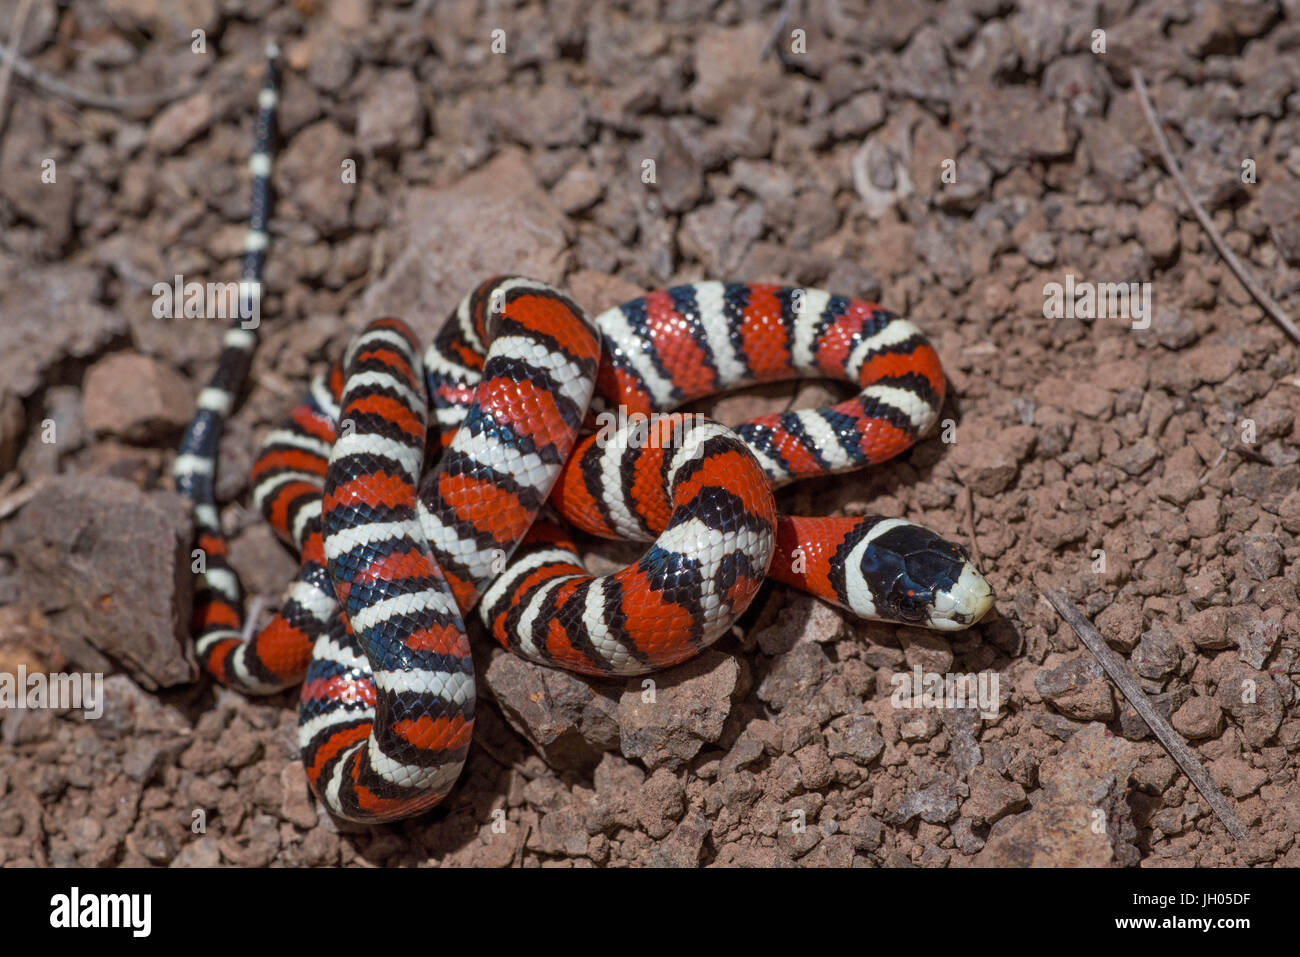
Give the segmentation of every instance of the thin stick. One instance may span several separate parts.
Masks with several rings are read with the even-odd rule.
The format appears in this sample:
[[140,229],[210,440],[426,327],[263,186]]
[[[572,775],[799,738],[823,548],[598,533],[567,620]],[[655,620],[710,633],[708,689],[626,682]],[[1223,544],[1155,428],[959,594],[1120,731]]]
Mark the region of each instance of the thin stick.
[[1117,655],[1110,649],[1099,632],[1064,594],[1054,589],[1045,589],[1044,594],[1064,620],[1070,625],[1080,640],[1097,659],[1100,664],[1211,807],[1228,832],[1239,842],[1247,839],[1249,833],[1231,805],[1182,738],[1160,715]]
[[[21,0],[11,25],[8,47],[17,51],[21,41],[23,29],[34,0]],[[0,133],[5,125],[5,108],[9,86],[14,68],[13,61],[5,62],[3,69],[0,72]]]
[[1228,451],[1226,446],[1223,446],[1215,461],[1207,468],[1205,472],[1199,480],[1197,484],[1203,486],[1218,465],[1221,464],[1226,457]]
[[973,496],[969,488],[963,484],[964,512],[971,545],[971,554],[975,561],[976,568],[984,568],[983,559],[976,538],[976,527],[974,511]]
[[98,109],[123,112],[139,109],[156,107],[190,95],[198,89],[198,84],[188,84],[178,88],[148,93],[121,95],[100,94],[78,89],[42,71],[16,53],[16,49],[0,45],[0,61],[20,77],[54,95],[75,105]]
[[242,641],[247,642],[251,640],[254,634],[260,630],[257,624],[266,603],[264,596],[260,593],[254,595],[249,605],[248,611],[245,617],[245,624],[241,636]]
[[1227,245],[1204,209],[1195,198],[1171,150],[1149,97],[1140,69],[1133,67],[1132,77],[1143,111],[1150,126],[1167,170],[1220,255],[1259,304],[1290,337],[1300,344],[1300,329],[1281,307],[1266,291]]
[[515,860],[515,855],[512,855],[512,862],[514,867],[522,867],[526,850],[526,842],[531,832],[531,825],[526,823],[523,827],[522,838],[516,850],[517,860]]
[[772,30],[760,48],[759,55],[760,62],[765,61],[777,45],[779,36],[783,31],[788,23],[793,9],[794,0],[783,0],[782,4]]
[[19,473],[15,471],[10,473],[0,485],[0,519],[6,518],[27,504],[41,489],[43,483],[41,479],[20,487],[15,490],[10,489],[10,480],[20,480]]

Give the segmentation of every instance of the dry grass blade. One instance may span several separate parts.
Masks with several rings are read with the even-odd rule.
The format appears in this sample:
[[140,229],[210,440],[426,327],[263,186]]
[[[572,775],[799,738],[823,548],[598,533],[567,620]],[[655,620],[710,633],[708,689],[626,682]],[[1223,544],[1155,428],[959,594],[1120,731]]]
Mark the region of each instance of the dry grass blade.
[[1259,304],[1292,339],[1300,344],[1300,329],[1260,284],[1228,246],[1199,202],[1195,199],[1163,132],[1151,101],[1140,70],[1135,67],[1132,71],[1132,78],[1142,109],[1151,128],[1166,168],[1220,255]]
[[779,38],[789,21],[794,5],[794,0],[783,0],[778,16],[770,33],[759,51],[760,62],[766,60],[779,43]]
[[973,495],[968,486],[962,485],[962,494],[966,524],[971,546],[971,553],[977,568],[984,568],[983,557],[979,548],[976,536],[976,526],[974,510]]
[[[21,0],[12,21],[8,45],[9,49],[17,51],[20,44],[24,27],[34,0]],[[3,131],[6,116],[5,109],[8,91],[14,69],[14,60],[9,60],[0,69],[0,132]]]
[[1161,717],[1120,659],[1106,644],[1102,636],[1075,605],[1062,593],[1053,589],[1044,589],[1044,594],[1100,664],[1211,807],[1222,824],[1237,841],[1245,841],[1248,835],[1243,823],[1207,772],[1179,734]]
[[43,486],[45,480],[40,480],[20,487],[16,487],[20,477],[18,472],[11,472],[0,483],[0,519],[7,518],[28,503]]
[[119,95],[101,94],[80,90],[40,70],[17,54],[15,47],[0,46],[0,63],[26,81],[74,105],[110,111],[127,111],[156,107],[190,95],[198,89],[197,84],[189,84],[173,89],[148,93]]

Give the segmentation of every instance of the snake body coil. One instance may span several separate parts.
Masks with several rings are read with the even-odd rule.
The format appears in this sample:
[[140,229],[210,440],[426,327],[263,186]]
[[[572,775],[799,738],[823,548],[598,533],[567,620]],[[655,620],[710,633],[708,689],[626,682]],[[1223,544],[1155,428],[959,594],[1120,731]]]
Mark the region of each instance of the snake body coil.
[[[913,324],[873,304],[812,289],[703,281],[652,293],[592,318],[560,290],[522,277],[498,277],[482,284],[458,305],[434,343],[421,353],[411,331],[397,319],[371,323],[265,443],[253,471],[254,502],[303,561],[274,621],[246,641],[239,580],[228,564],[212,484],[221,425],[243,383],[255,339],[244,329],[230,331],[214,382],[203,392],[175,465],[177,487],[191,498],[206,565],[197,585],[193,624],[199,657],[214,678],[251,693],[268,693],[303,681],[299,739],[312,787],[334,814],[360,821],[395,820],[441,802],[457,778],[472,737],[475,702],[473,667],[464,619],[473,610],[501,644],[532,660],[596,676],[639,674],[695,656],[731,627],[769,574],[867,618],[945,629],[965,628],[988,611],[992,592],[959,547],[916,525],[888,517],[802,518],[777,515],[771,489],[790,481],[874,465],[908,448],[936,424],[946,388],[936,352]],[[835,406],[760,417],[731,430],[705,418],[671,412],[692,399],[755,383],[810,376],[844,379],[861,391]],[[589,534],[651,542],[641,559],[614,575],[590,576],[561,524],[538,513],[548,504]],[[245,278],[260,289],[269,162],[258,162]],[[268,157],[274,73],[270,70],[259,119],[256,156]],[[593,394],[627,424],[586,435]]]

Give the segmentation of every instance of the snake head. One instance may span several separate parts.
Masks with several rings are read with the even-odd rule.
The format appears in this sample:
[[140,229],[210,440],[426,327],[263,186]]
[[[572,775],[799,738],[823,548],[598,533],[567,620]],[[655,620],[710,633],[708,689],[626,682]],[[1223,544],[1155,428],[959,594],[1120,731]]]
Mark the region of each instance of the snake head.
[[994,597],[990,585],[975,568],[963,548],[922,527],[898,520],[887,519],[879,521],[854,549],[858,554],[849,571],[860,574],[858,581],[848,581],[849,608],[861,617],[941,630],[961,630],[975,623],[990,609]]

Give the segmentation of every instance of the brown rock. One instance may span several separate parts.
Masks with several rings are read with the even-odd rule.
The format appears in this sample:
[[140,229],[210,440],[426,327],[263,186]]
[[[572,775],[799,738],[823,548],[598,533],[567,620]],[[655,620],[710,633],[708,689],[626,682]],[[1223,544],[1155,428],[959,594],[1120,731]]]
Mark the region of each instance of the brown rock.
[[1094,383],[1112,392],[1122,392],[1133,389],[1145,389],[1149,380],[1149,371],[1146,363],[1139,360],[1121,360],[1099,364],[1091,379]]
[[1160,458],[1160,449],[1153,441],[1145,437],[1141,437],[1132,445],[1123,447],[1109,457],[1111,461],[1129,475],[1134,476],[1140,475],[1152,466]]
[[531,849],[547,854],[574,857],[584,855],[588,846],[588,838],[581,815],[576,807],[566,804],[555,808],[541,817],[538,827],[529,835],[527,846]]
[[1085,117],[1080,124],[1083,137],[1083,151],[1086,155],[1092,168],[1105,179],[1115,183],[1124,183],[1134,178],[1144,167],[1144,159],[1140,150],[1118,125],[1106,118],[1096,117]]
[[[275,180],[290,185],[289,196],[314,228],[327,237],[338,234],[348,226],[353,201],[364,175],[355,142],[329,120],[320,120],[303,129],[292,139],[283,153],[276,161]],[[343,165],[346,160],[353,160],[358,166],[355,183],[344,182]]]
[[843,615],[833,607],[806,594],[796,592],[791,594],[772,624],[757,631],[754,637],[762,651],[769,655],[783,654],[802,642],[829,643],[845,635],[847,628]]
[[243,530],[229,542],[229,558],[231,566],[238,571],[246,593],[252,595],[260,594],[269,598],[282,595],[299,568],[299,563],[267,523],[258,521]]
[[1130,659],[1132,665],[1142,677],[1157,680],[1163,678],[1176,670],[1182,659],[1182,652],[1177,642],[1169,631],[1157,624],[1145,633]]
[[1166,460],[1163,475],[1151,485],[1156,495],[1177,505],[1184,505],[1201,494],[1201,477],[1205,468],[1193,447],[1185,446],[1174,451]]
[[1214,698],[1240,728],[1246,743],[1250,748],[1258,749],[1268,743],[1277,732],[1285,716],[1285,711],[1277,686],[1268,673],[1254,669],[1244,663],[1227,660],[1219,676]]
[[1039,384],[1034,393],[1038,401],[1067,412],[1076,412],[1090,418],[1099,419],[1109,418],[1115,398],[1111,392],[1092,383],[1062,378],[1051,378]]
[[1268,773],[1261,769],[1253,768],[1242,759],[1231,757],[1223,757],[1211,763],[1209,769],[1217,784],[1229,789],[1235,799],[1242,800],[1257,792],[1268,779]]
[[905,795],[892,817],[896,823],[905,825],[916,817],[930,824],[945,824],[957,819],[962,798],[968,793],[968,788],[954,779],[951,775],[940,773],[932,777],[921,786]]
[[55,638],[50,632],[48,622],[37,608],[18,604],[0,607],[0,672],[16,676],[21,665],[28,673],[47,672],[52,669],[57,670],[63,663]]
[[213,835],[208,835],[190,843],[181,848],[177,854],[171,859],[169,866],[180,868],[190,867],[197,868],[209,868],[216,867],[221,861],[221,854],[217,837]]
[[1232,493],[1257,503],[1267,511],[1276,513],[1289,494],[1300,485],[1300,465],[1289,465],[1277,466],[1254,462],[1244,462],[1232,472]]
[[1039,671],[1035,678],[1035,688],[1040,695],[1063,714],[1076,720],[1095,721],[1108,721],[1115,716],[1114,696],[1109,682],[1101,668],[1094,661],[1076,658],[1066,662],[1056,669]]
[[1270,236],[1287,262],[1294,266],[1300,266],[1300,189],[1296,185],[1293,178],[1281,178],[1276,181],[1269,181],[1261,187],[1259,203],[1263,215],[1269,226]]
[[826,747],[820,742],[813,742],[797,750],[793,755],[799,766],[802,785],[809,790],[818,790],[830,784],[833,776],[833,771]]
[[623,278],[589,270],[579,270],[569,277],[566,288],[574,300],[594,317],[607,310],[639,297],[646,291]]
[[1010,86],[990,89],[982,88],[969,105],[969,110],[956,110],[954,115],[967,117],[967,135],[998,173],[1006,173],[1017,164],[1036,159],[1052,158],[1066,155],[1072,150],[1073,136],[1066,124],[1066,109],[1063,103],[1046,103],[1038,91],[1026,86]]
[[1029,812],[1002,819],[990,834],[986,847],[973,858],[976,867],[1023,867],[1046,866],[1098,867],[1114,864],[1135,865],[1139,853],[1131,843],[1137,834],[1127,802],[1127,782],[1138,762],[1138,750],[1127,741],[1110,735],[1102,724],[1094,723],[1070,738],[1059,754],[1044,761],[1040,767],[1041,791]]
[[1246,637],[1250,614],[1242,608],[1231,608],[1216,606],[1204,610],[1195,614],[1184,623],[1182,630],[1199,649],[1216,650],[1231,647]]
[[317,88],[326,93],[339,93],[352,76],[356,66],[356,59],[346,38],[338,30],[328,29],[311,33],[302,41],[289,46],[286,59],[294,70],[306,70],[308,79]]
[[495,274],[513,273],[556,284],[563,279],[568,255],[567,220],[538,182],[520,151],[507,149],[489,164],[442,190],[414,190],[406,197],[406,237],[400,254],[383,278],[364,293],[357,311],[366,316],[397,315],[406,318],[420,339],[432,339],[448,314],[480,282]]
[[510,137],[537,148],[554,147],[579,144],[583,141],[587,120],[587,109],[581,94],[575,89],[566,85],[546,84],[531,95],[522,97],[513,92],[504,96],[494,111],[497,123]]
[[98,270],[76,266],[50,266],[38,272],[9,267],[0,258],[0,384],[21,398],[27,398],[41,382],[45,370],[66,356],[85,358],[128,329],[126,321],[119,313],[107,310],[100,304],[101,282]]
[[1185,515],[1192,535],[1197,538],[1206,538],[1219,531],[1222,523],[1221,501],[1217,498],[1211,499],[1207,498],[1190,502],[1185,509]]
[[150,126],[148,140],[150,147],[157,152],[167,154],[176,152],[205,131],[212,122],[213,106],[210,93],[202,92],[173,103],[159,113]]
[[970,797],[962,806],[962,813],[980,824],[992,824],[1008,814],[1020,811],[1026,804],[1025,790],[1017,783],[1008,780],[992,769],[978,765],[969,772],[967,780],[971,793]]
[[420,91],[411,70],[399,69],[385,71],[371,84],[358,110],[357,133],[358,142],[370,152],[378,154],[416,148],[424,139],[424,108],[420,98]]
[[1176,257],[1179,248],[1178,217],[1166,206],[1156,203],[1151,203],[1142,210],[1137,219],[1138,238],[1157,264],[1166,265]]
[[1128,651],[1135,647],[1140,638],[1143,624],[1143,617],[1141,607],[1135,603],[1121,599],[1114,602],[1096,616],[1095,623],[1109,644],[1122,651]]
[[603,193],[604,187],[599,175],[585,162],[581,162],[569,168],[551,190],[551,194],[558,206],[566,213],[571,215],[588,208],[598,201]]
[[845,715],[829,723],[826,732],[827,749],[830,757],[846,757],[863,766],[869,765],[883,751],[885,743],[876,720],[868,715]]
[[855,96],[837,108],[832,116],[832,129],[837,137],[846,138],[863,136],[884,123],[885,117],[884,101],[878,92],[870,91]]
[[561,669],[540,667],[498,647],[492,647],[486,656],[486,666],[479,664],[483,688],[490,691],[510,725],[527,739],[552,767],[587,772],[598,763],[603,752],[617,747],[619,739],[614,685],[587,678]]
[[1286,530],[1294,534],[1300,533],[1300,489],[1293,491],[1283,499],[1278,508],[1279,519]]
[[809,700],[824,683],[830,674],[830,662],[826,654],[818,644],[801,642],[775,660],[770,670],[757,689],[758,697],[779,711],[792,706],[796,709]]
[[316,809],[310,796],[310,790],[305,770],[300,762],[295,760],[286,763],[280,775],[279,783],[282,797],[278,813],[284,819],[305,830],[315,828],[318,820]]
[[651,860],[652,866],[661,867],[694,868],[699,865],[704,843],[710,834],[711,826],[707,817],[697,809],[692,809],[685,815],[677,826],[656,849]]
[[952,449],[950,460],[963,482],[975,493],[986,496],[997,495],[1009,487],[1018,473],[1019,464],[1011,450],[1005,446],[987,442],[959,442]]
[[635,809],[639,823],[651,837],[660,838],[666,836],[683,813],[685,792],[684,784],[672,771],[661,767],[649,776],[637,792]]
[[173,2],[158,0],[110,0],[105,5],[105,11],[118,28],[124,30],[129,26],[132,31],[142,31],[153,37],[179,40],[183,39],[187,45],[191,42],[191,31],[198,27],[209,33],[216,29],[220,21],[220,12],[214,0],[177,0]]
[[707,27],[698,35],[695,45],[695,83],[691,90],[691,101],[696,113],[709,118],[720,119],[731,104],[756,92],[765,76],[775,76],[776,70],[771,60],[761,63],[758,54],[767,37],[768,27],[754,21],[738,27]]
[[1275,534],[1252,534],[1244,535],[1241,542],[1241,558],[1244,569],[1255,581],[1264,582],[1278,575],[1283,567],[1285,556],[1282,546]]
[[1171,722],[1175,729],[1190,740],[1217,738],[1223,729],[1224,723],[1222,710],[1213,698],[1198,695],[1191,698],[1172,715]]
[[742,204],[729,199],[721,199],[710,204],[693,210],[684,216],[680,236],[682,251],[698,258],[706,264],[709,273],[715,275],[734,275],[741,261],[763,230],[763,207],[757,203]]
[[670,670],[629,680],[619,701],[618,720],[622,752],[627,758],[639,759],[648,769],[680,767],[695,756],[704,744],[718,740],[731,709],[733,696],[741,692],[741,667],[734,656],[710,650]]
[[951,644],[943,633],[925,629],[909,627],[903,627],[898,630],[898,637],[903,649],[907,664],[913,668],[919,667],[924,672],[947,673],[951,668],[954,660]]
[[90,431],[117,436],[129,441],[142,442],[172,437],[188,424],[193,408],[193,395],[190,384],[171,367],[155,359],[134,353],[114,353],[98,361],[87,371],[84,386],[84,424]]
[[917,31],[897,61],[897,67],[889,85],[889,89],[918,100],[930,100],[947,106],[953,96],[953,74],[948,62],[945,39],[941,30],[932,25],[926,25]]
[[1209,342],[1188,351],[1181,359],[1199,382],[1216,384],[1224,381],[1240,368],[1243,360],[1243,355],[1240,349],[1223,343]]
[[115,660],[142,686],[151,690],[192,681],[198,676],[189,633],[191,528],[188,503],[171,492],[146,493],[126,481],[108,478],[60,477],[50,479],[6,527],[0,545],[17,556],[20,595],[45,610],[67,658],[91,670],[111,670]]

